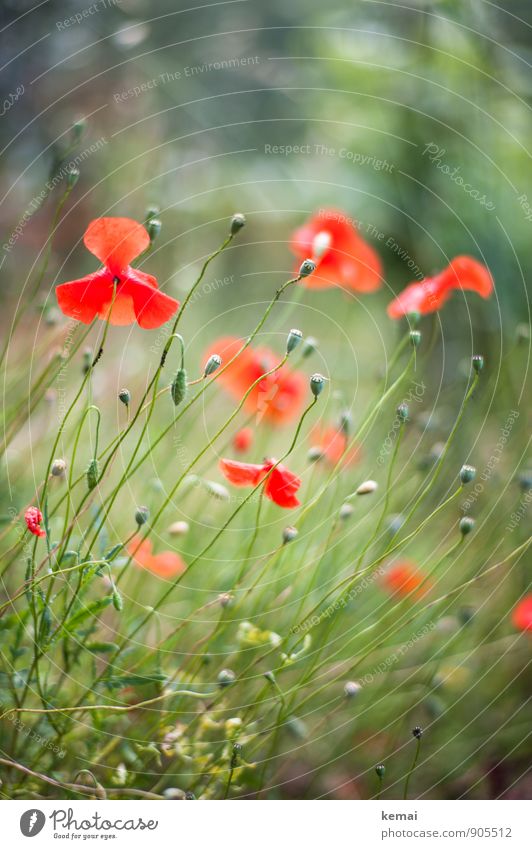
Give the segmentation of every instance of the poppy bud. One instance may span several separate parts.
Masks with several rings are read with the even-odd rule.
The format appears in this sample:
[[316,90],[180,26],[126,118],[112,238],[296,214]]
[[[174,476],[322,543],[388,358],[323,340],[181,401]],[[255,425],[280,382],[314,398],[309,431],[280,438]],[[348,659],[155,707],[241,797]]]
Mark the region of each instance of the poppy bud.
[[147,224],[150,219],[159,217],[160,211],[160,206],[153,204],[147,205],[145,216],[145,223]]
[[212,496],[222,501],[228,501],[230,498],[230,494],[228,489],[224,485],[214,481],[206,480],[205,479],[204,483],[207,490]]
[[470,465],[464,464],[460,471],[460,479],[463,485],[472,482],[476,475],[476,468]]
[[116,587],[114,587],[112,596],[112,600],[113,606],[117,611],[121,611],[123,608],[123,601],[121,596]]
[[307,358],[313,354],[316,350],[318,346],[317,340],[313,337],[307,337],[305,340],[302,351],[303,358]]
[[187,375],[184,368],[180,368],[177,372],[171,387],[171,394],[173,402],[177,406],[185,399],[187,391]]
[[377,490],[378,486],[377,482],[373,480],[367,480],[360,485],[357,489],[356,492],[357,495],[362,495],[371,494]]
[[78,168],[73,166],[68,169],[66,175],[67,187],[70,189],[74,188],[79,178],[80,172]]
[[475,372],[478,374],[483,370],[484,366],[484,357],[481,355],[474,355],[472,358],[472,366]]
[[412,330],[410,333],[410,340],[411,344],[414,348],[418,347],[421,341],[422,335],[420,331],[418,330]]
[[135,513],[135,520],[138,526],[142,526],[148,521],[150,513],[149,508],[145,506],[137,506]]
[[223,593],[218,596],[218,601],[221,607],[225,608],[231,605],[233,601],[233,597],[228,593]]
[[189,524],[185,521],[177,521],[170,525],[168,529],[168,533],[174,536],[182,536],[186,534],[189,530]]
[[71,130],[72,140],[74,144],[78,142],[81,138],[83,134],[86,127],[86,119],[82,118],[76,121],[73,125]]
[[407,403],[401,403],[397,408],[397,414],[401,422],[405,423],[408,419],[409,413],[409,409]]
[[519,474],[518,477],[519,486],[523,492],[527,492],[532,490],[532,471],[526,471]]
[[308,457],[309,462],[316,462],[322,459],[324,455],[322,450],[319,446],[315,446],[310,448],[307,454],[307,459]]
[[98,460],[94,457],[90,462],[88,466],[86,474],[88,490],[94,489],[97,485],[99,477],[99,467]]
[[380,764],[375,767],[375,770],[376,774],[379,778],[383,778],[385,774],[385,766],[382,764]]
[[131,397],[130,393],[128,389],[124,388],[125,389],[121,389],[118,395],[119,400],[127,407],[128,407],[131,399]]
[[470,533],[474,527],[475,521],[472,517],[468,516],[464,516],[459,523],[459,528],[462,535],[464,536]]
[[316,373],[311,376],[310,381],[310,388],[313,394],[316,398],[320,395],[324,387],[326,378],[322,374]]
[[212,354],[209,358],[205,366],[204,371],[204,378],[214,373],[222,364],[222,360],[220,356],[216,354]]
[[245,226],[246,220],[244,215],[240,213],[237,213],[232,216],[230,227],[230,231],[231,235],[235,235],[237,233]]
[[283,529],[282,536],[283,544],[289,543],[295,539],[298,535],[298,531],[295,527],[291,526],[287,526],[287,527]]
[[422,728],[419,726],[415,726],[412,730],[412,734],[414,738],[419,740],[422,736],[423,732]]
[[52,464],[51,469],[51,474],[56,477],[62,476],[65,472],[67,467],[66,461],[63,459],[55,459]]
[[302,278],[306,277],[313,273],[317,265],[312,260],[307,258],[302,263],[300,266],[298,276]]
[[286,353],[289,354],[299,345],[302,339],[302,332],[297,329],[291,329],[288,335],[287,340]]
[[217,678],[218,684],[221,688],[227,687],[234,683],[236,679],[236,675],[232,670],[228,669],[222,669],[219,673]]
[[346,410],[341,413],[340,418],[340,428],[343,433],[347,436],[351,435],[352,430],[353,420],[350,411]]
[[148,232],[151,241],[152,243],[160,233],[162,226],[160,219],[156,218],[150,218],[148,222],[146,228]]
[[339,518],[344,521],[348,520],[352,516],[354,512],[354,508],[349,503],[345,503],[340,507],[339,514]]
[[344,695],[348,698],[352,698],[356,696],[361,690],[361,686],[358,682],[352,681],[347,681],[344,686]]

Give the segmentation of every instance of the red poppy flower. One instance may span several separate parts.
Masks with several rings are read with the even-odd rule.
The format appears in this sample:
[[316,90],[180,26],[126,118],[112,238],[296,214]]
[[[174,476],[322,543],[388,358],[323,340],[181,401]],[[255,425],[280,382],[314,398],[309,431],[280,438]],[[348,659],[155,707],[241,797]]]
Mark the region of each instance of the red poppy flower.
[[360,457],[360,447],[356,445],[352,446],[344,456],[344,452],[348,443],[348,439],[343,430],[332,426],[324,426],[316,425],[312,430],[310,434],[310,438],[312,446],[318,448],[322,454],[331,465],[335,465],[339,462],[343,455],[342,464],[346,466],[352,465],[359,461]]
[[[257,415],[257,422],[263,420],[277,425],[287,423],[299,415],[307,392],[307,381],[301,373],[292,371],[288,366],[284,365],[276,371],[259,382],[250,393],[244,405],[244,409]],[[273,351],[266,347],[254,348],[248,346],[239,354],[244,342],[236,337],[225,337],[216,341],[209,349],[206,356],[217,353],[222,357],[223,362],[227,363],[238,354],[234,362],[219,375],[218,381],[232,396],[239,400],[256,380],[274,367],[279,360]]]
[[[130,262],[146,250],[150,243],[150,238],[146,230],[141,224],[126,218],[101,218],[90,222],[84,236],[85,247],[104,264],[103,268],[83,278],[59,285],[56,290],[59,307],[65,315],[87,324],[97,316],[102,319],[107,319],[112,305],[109,322],[114,325],[129,325],[137,322],[141,328],[150,329],[158,327],[170,319],[178,309],[179,302],[158,290],[156,278],[130,266]],[[116,295],[113,302],[115,283]]]
[[36,506],[29,506],[25,512],[25,520],[27,528],[32,534],[38,537],[46,537],[46,532],[40,525],[43,520],[43,514]]
[[182,573],[186,569],[186,565],[182,559],[176,552],[170,551],[164,551],[154,555],[152,552],[152,542],[148,539],[142,540],[141,536],[136,534],[131,540],[127,546],[127,551],[136,563],[143,568],[160,577],[165,578],[172,578]]
[[419,571],[414,563],[408,560],[396,562],[385,573],[383,577],[383,583],[390,592],[404,597],[409,596],[413,596],[417,598],[421,598],[429,591],[430,587],[423,573]]
[[240,453],[244,453],[249,450],[253,441],[253,430],[249,427],[244,427],[235,434],[232,441],[235,450]]
[[412,312],[417,312],[425,314],[439,310],[450,296],[453,290],[458,289],[474,291],[484,298],[488,298],[493,291],[493,280],[489,271],[485,266],[473,258],[466,256],[458,256],[439,274],[431,278],[426,278],[419,282],[409,284],[388,306],[388,315],[395,319]]
[[[221,458],[219,465],[221,470],[229,482],[237,486],[256,486],[265,480],[264,489],[264,494],[279,506],[285,508],[296,508],[300,503],[295,494],[301,485],[301,479],[294,474],[281,464],[276,466],[274,460],[270,459],[261,464],[250,464]],[[272,468],[271,474],[266,477]]]
[[514,626],[516,629],[524,631],[532,631],[532,595],[528,595],[523,597],[513,610],[511,618]]
[[325,209],[314,215],[301,227],[294,232],[291,242],[291,249],[300,261],[310,257],[316,264],[316,270],[308,277],[303,279],[303,284],[310,288],[327,288],[333,286],[341,286],[347,289],[360,292],[370,292],[379,288],[382,282],[381,277],[382,268],[380,258],[374,250],[360,235],[353,220],[341,211],[333,209]]

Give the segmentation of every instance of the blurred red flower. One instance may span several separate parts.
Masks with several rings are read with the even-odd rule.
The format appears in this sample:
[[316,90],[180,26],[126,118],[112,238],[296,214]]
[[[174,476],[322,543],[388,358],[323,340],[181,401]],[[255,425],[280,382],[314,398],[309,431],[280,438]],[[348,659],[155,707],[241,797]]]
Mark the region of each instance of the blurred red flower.
[[424,574],[419,570],[414,562],[407,560],[397,562],[387,569],[383,577],[383,584],[390,592],[404,597],[411,596],[417,598],[421,598],[430,590],[431,586],[426,579]]
[[450,296],[453,290],[458,289],[474,291],[484,298],[488,298],[493,292],[493,280],[488,268],[470,256],[457,256],[439,275],[409,284],[388,306],[387,310],[390,317],[396,319],[412,312],[417,312],[425,314],[439,310]]
[[36,506],[29,506],[25,512],[25,520],[27,528],[32,534],[38,537],[46,537],[46,532],[40,525],[43,520],[43,514]]
[[[266,478],[264,487],[264,494],[280,507],[287,508],[297,507],[300,503],[295,494],[301,485],[301,479],[294,474],[281,464],[276,466],[273,459],[266,460],[263,464],[250,464],[221,458],[219,465],[221,470],[229,482],[237,486],[256,486]],[[273,471],[266,477],[273,467]]]
[[[332,426],[325,426],[317,425],[311,430],[310,439],[312,447],[318,448],[326,459],[331,465],[335,465],[341,460],[348,443],[348,438],[342,429]],[[343,457],[342,464],[345,466],[353,465],[360,460],[360,454],[361,448],[357,445],[353,445]]]
[[[141,328],[150,329],[158,327],[170,319],[179,307],[178,301],[159,291],[156,278],[130,266],[130,262],[146,250],[151,242],[148,233],[141,224],[126,218],[99,218],[90,223],[84,235],[84,244],[105,266],[101,269],[83,278],[59,285],[56,290],[59,307],[65,315],[87,324],[97,316],[102,319],[107,319],[112,304],[109,322],[114,325],[129,325],[137,322]],[[113,297],[115,282],[117,287],[114,302]]]
[[235,434],[232,441],[234,449],[240,453],[245,453],[251,447],[253,440],[253,430],[249,427],[244,427]]
[[186,565],[182,559],[176,552],[170,551],[164,551],[154,555],[152,552],[152,542],[148,539],[142,540],[141,535],[135,535],[130,541],[127,546],[127,551],[136,564],[149,571],[153,574],[163,578],[171,578],[180,574],[185,571]]
[[527,595],[521,599],[512,612],[511,620],[515,628],[524,631],[532,631],[532,595]]
[[[257,415],[257,424],[261,419],[277,425],[290,422],[300,413],[307,389],[307,381],[301,373],[292,371],[288,366],[284,365],[276,371],[259,382],[250,393],[244,405],[244,409]],[[256,380],[272,369],[279,360],[273,351],[266,347],[254,348],[248,346],[239,354],[244,342],[236,337],[223,337],[215,342],[206,353],[206,358],[215,353],[220,354],[223,363],[227,363],[238,354],[234,362],[219,375],[218,382],[235,398],[239,400]]]
[[361,237],[353,220],[342,211],[334,209],[324,209],[314,215],[301,227],[294,231],[291,242],[291,249],[300,262],[309,257],[316,263],[316,270],[302,281],[304,285],[310,288],[328,288],[332,286],[340,286],[350,290],[361,292],[370,292],[380,288],[382,281],[381,276],[382,268],[379,256],[369,244]]

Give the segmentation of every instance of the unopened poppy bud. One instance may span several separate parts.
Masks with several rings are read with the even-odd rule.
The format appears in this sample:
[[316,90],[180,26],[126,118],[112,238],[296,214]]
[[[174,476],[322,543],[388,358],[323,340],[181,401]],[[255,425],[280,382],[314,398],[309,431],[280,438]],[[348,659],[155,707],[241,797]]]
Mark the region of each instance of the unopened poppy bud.
[[137,506],[135,513],[135,520],[138,526],[142,526],[148,521],[150,513],[149,508],[145,506]]
[[75,186],[80,176],[80,172],[78,168],[73,166],[67,169],[66,178],[68,188],[71,189]]
[[316,265],[313,260],[307,258],[301,263],[298,276],[301,278],[307,277],[315,271]]
[[367,480],[360,485],[357,489],[356,492],[357,495],[362,495],[371,494],[377,490],[378,486],[377,482],[373,480]]
[[301,331],[297,329],[291,329],[288,335],[287,340],[286,353],[289,354],[300,344],[303,335]]
[[342,521],[346,521],[352,516],[354,512],[354,508],[349,503],[344,503],[340,508],[339,512],[339,516]]
[[522,491],[525,492],[532,490],[532,471],[525,471],[518,474],[518,479],[519,485]]
[[206,377],[214,373],[222,364],[222,360],[220,356],[216,354],[214,354],[209,357],[204,369],[204,376]]
[[320,395],[324,387],[326,379],[324,376],[318,373],[316,373],[311,376],[310,381],[310,388],[313,394],[316,398]]
[[422,736],[423,732],[422,728],[419,726],[415,726],[412,730],[412,734],[414,738],[419,740]]
[[125,389],[121,389],[118,395],[119,400],[127,407],[130,403],[131,397],[130,393],[128,389],[124,388]]
[[318,346],[317,340],[313,337],[307,337],[304,342],[302,353],[303,358],[307,358],[313,354],[316,350]]
[[225,608],[231,605],[233,601],[233,596],[228,593],[223,593],[218,596],[218,601],[221,607]]
[[187,391],[187,378],[186,369],[180,368],[177,372],[171,387],[171,394],[173,402],[177,406],[185,399]]
[[462,535],[464,536],[470,533],[473,529],[475,521],[472,517],[468,516],[464,516],[459,523],[459,528]]
[[236,675],[232,670],[228,669],[222,669],[219,673],[217,678],[218,684],[221,688],[227,687],[234,683],[236,679]]
[[292,526],[288,526],[283,529],[282,536],[283,543],[285,544],[289,543],[295,539],[298,535],[298,530]]
[[276,679],[274,673],[271,671],[267,671],[264,675],[264,676],[269,683],[274,684],[276,683]]
[[65,472],[67,467],[67,463],[64,459],[58,458],[53,461],[51,468],[51,473],[54,477],[58,477],[63,476]]
[[412,346],[416,348],[418,347],[421,341],[422,335],[420,331],[418,330],[412,330],[410,333],[410,341]]
[[474,355],[472,358],[472,366],[475,372],[478,374],[483,370],[484,366],[484,357],[481,355]]
[[397,408],[397,415],[400,421],[404,423],[408,420],[409,414],[409,409],[407,403],[401,403]]
[[323,458],[324,454],[322,450],[319,446],[315,446],[310,448],[307,454],[307,459],[308,457],[309,462],[317,462]]
[[150,218],[147,224],[146,228],[148,232],[151,243],[155,240],[160,233],[162,226],[162,222],[157,218]]
[[361,686],[358,682],[352,681],[347,681],[344,686],[344,693],[347,698],[352,698],[358,695],[361,690]]
[[385,773],[385,766],[382,764],[378,764],[375,768],[376,775],[381,779],[384,777]]
[[80,140],[85,130],[86,126],[86,120],[83,118],[79,119],[73,124],[71,132],[72,136],[72,140],[75,144]]
[[93,489],[97,486],[99,477],[99,466],[97,458],[93,458],[89,463],[86,474],[87,484],[89,490]]
[[231,235],[234,235],[240,231],[245,225],[246,221],[245,216],[241,213],[237,213],[233,215],[231,220],[230,229]]
[[114,587],[112,596],[112,600],[113,606],[117,611],[121,611],[123,608],[123,601],[121,596],[116,587]]
[[189,530],[189,524],[185,521],[177,521],[170,525],[167,532],[173,536],[184,536]]
[[463,485],[472,482],[476,475],[476,468],[470,465],[464,464],[460,471],[460,479]]
[[343,433],[347,436],[351,435],[352,430],[353,420],[350,411],[346,410],[340,414],[340,428]]

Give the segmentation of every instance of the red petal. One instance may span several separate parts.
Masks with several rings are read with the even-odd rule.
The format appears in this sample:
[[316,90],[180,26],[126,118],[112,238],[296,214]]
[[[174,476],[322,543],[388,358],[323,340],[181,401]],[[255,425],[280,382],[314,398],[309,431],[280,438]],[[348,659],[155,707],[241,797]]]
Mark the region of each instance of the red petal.
[[389,316],[395,319],[400,318],[409,313],[414,312],[425,314],[436,311],[442,307],[450,295],[451,291],[439,274],[436,278],[427,278],[419,283],[413,283],[406,287],[395,300],[388,305],[387,311]]
[[299,506],[300,502],[295,495],[301,485],[301,479],[282,465],[275,467],[265,483],[264,491],[266,496],[283,508],[293,508]]
[[141,536],[137,533],[130,541],[126,547],[129,555],[134,559],[136,563],[147,568],[149,568],[152,556],[152,542],[148,539],[142,540]]
[[149,571],[158,576],[164,578],[172,578],[184,572],[187,567],[181,557],[176,553],[171,551],[165,551],[153,556],[148,567]]
[[125,270],[132,260],[141,254],[150,245],[150,238],[145,228],[136,221],[126,218],[114,218],[110,217],[96,219],[89,224],[84,236],[84,243],[88,250],[92,253],[117,277]]
[[[97,316],[106,318],[113,293],[113,277],[106,268],[80,279],[62,284],[55,288],[59,307],[64,314],[83,323],[88,324]],[[107,304],[107,313],[104,311]]]
[[119,292],[124,297],[128,297],[132,303],[133,319],[125,323],[131,323],[136,319],[140,327],[147,329],[154,329],[165,323],[175,314],[179,307],[178,301],[158,290],[155,278],[136,269],[128,269],[127,276],[120,285]]
[[471,257],[465,256],[456,256],[442,274],[450,288],[458,288],[474,291],[484,298],[488,298],[492,293],[494,288],[493,280],[489,271],[486,266]]
[[239,486],[256,486],[265,474],[265,465],[243,463],[222,458],[219,462],[219,466],[228,481],[233,484]]
[[517,604],[512,613],[512,623],[517,629],[525,631],[532,631],[532,595],[526,596]]

